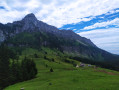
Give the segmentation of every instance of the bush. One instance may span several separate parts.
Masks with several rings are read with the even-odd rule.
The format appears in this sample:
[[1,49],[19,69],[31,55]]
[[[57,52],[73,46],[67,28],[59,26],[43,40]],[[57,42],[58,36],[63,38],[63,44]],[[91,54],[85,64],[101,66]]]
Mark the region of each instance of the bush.
[[46,55],[45,57],[44,55],[44,59],[47,59]]
[[37,58],[38,58],[38,56],[35,52],[34,57]]
[[53,57],[52,60],[53,63],[55,61]]
[[52,68],[51,67],[50,72],[54,72]]

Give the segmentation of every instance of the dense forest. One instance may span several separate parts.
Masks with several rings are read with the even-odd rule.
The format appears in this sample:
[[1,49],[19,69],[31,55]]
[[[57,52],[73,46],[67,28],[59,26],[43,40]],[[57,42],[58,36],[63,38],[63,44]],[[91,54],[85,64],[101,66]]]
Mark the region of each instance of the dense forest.
[[0,90],[9,85],[14,84],[14,83],[23,81],[31,79],[35,77],[37,73],[36,65],[35,64],[33,60],[26,57],[25,56],[23,60],[19,60],[19,58],[14,52],[4,45],[1,45],[0,48]]

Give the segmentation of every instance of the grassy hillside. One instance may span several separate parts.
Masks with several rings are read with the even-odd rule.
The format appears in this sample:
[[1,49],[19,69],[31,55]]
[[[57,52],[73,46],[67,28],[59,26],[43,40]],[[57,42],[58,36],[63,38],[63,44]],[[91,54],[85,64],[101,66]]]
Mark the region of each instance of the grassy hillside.
[[[100,68],[94,68],[94,66],[88,67],[88,66],[76,68],[76,67],[73,66],[76,64],[80,64],[80,62],[70,59],[60,52],[54,49],[55,50],[53,50],[46,48],[42,48],[42,50],[40,51],[28,48],[22,52],[22,56],[21,54],[20,59],[24,58],[24,56],[31,58],[36,62],[38,73],[37,77],[31,80],[30,80],[23,82],[18,83],[10,86],[4,89],[5,90],[20,90],[20,88],[24,88],[24,90],[119,90],[119,86],[118,88],[119,82],[119,72],[114,71],[106,69]],[[52,67],[54,72],[50,72],[50,70]],[[66,61],[73,62],[71,63],[66,63]]]

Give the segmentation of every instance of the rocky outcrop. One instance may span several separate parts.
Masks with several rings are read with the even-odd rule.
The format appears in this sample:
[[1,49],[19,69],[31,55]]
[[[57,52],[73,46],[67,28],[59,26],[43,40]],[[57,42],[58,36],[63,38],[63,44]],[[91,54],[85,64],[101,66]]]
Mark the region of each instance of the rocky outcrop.
[[5,34],[4,36],[3,31],[0,30],[0,42],[3,42],[5,39]]

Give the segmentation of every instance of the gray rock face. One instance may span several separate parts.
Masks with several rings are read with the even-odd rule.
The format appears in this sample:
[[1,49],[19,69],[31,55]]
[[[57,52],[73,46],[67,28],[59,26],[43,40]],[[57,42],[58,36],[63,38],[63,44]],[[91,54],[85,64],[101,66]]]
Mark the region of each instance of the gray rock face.
[[4,41],[5,39],[5,34],[4,36],[3,31],[0,30],[0,43]]
[[[71,30],[60,30],[57,28],[53,26],[47,24],[41,21],[37,20],[37,19],[34,14],[30,13],[32,14],[29,14],[26,16],[20,21],[14,21],[16,22],[6,24],[5,26],[8,27],[6,31],[5,29],[4,32],[7,34],[9,34],[9,36],[14,36],[16,34],[23,32],[39,32],[37,31],[51,33],[59,37],[68,38],[66,39],[76,40],[82,44],[85,45],[89,45],[95,47],[97,46],[93,44],[90,40],[80,36],[81,35],[79,35],[75,33]],[[3,32],[0,32],[0,41],[4,41],[5,39],[5,34],[4,36]],[[9,32],[11,33],[8,33]]]

